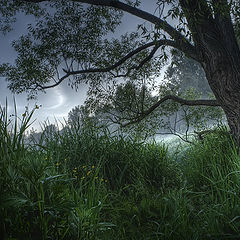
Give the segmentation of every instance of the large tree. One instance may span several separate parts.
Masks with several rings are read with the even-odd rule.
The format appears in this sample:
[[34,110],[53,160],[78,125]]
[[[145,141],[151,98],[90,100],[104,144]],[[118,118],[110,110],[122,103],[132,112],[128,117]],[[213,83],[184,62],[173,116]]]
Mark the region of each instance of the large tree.
[[[169,95],[162,97],[148,109],[144,108],[136,116],[133,122],[139,121],[152,112],[164,102],[171,99],[184,105],[191,105],[221,106],[226,116],[232,134],[239,143],[240,135],[240,51],[237,39],[240,22],[239,18],[240,4],[238,0],[170,0],[166,1],[156,0],[157,11],[153,14],[140,9],[139,2],[110,0],[75,0],[61,1],[29,0],[14,2],[36,3],[39,7],[45,3],[55,9],[47,13],[35,26],[28,27],[30,32],[27,36],[23,36],[13,44],[19,54],[15,66],[1,65],[2,73],[10,83],[10,88],[18,92],[29,90],[33,92],[56,86],[70,78],[70,84],[76,86],[83,81],[90,83],[91,89],[89,93],[95,93],[96,97],[101,97],[103,93],[97,93],[102,83],[107,85],[111,79],[114,87],[116,77],[123,77],[129,80],[141,81],[145,79],[151,80],[158,75],[161,69],[161,62],[166,56],[167,47],[175,48],[184,53],[187,57],[199,62],[203,69],[210,87],[216,99],[212,100],[186,100],[177,96]],[[119,24],[122,13],[128,13],[147,22],[152,25],[140,25],[138,33],[127,34],[118,39],[109,40],[108,31],[114,32],[115,27]],[[170,18],[177,20],[179,24],[171,24]],[[82,7],[81,3],[89,4],[90,8]],[[60,72],[58,68],[63,66],[63,61],[66,66]],[[53,78],[54,84],[48,84]]]

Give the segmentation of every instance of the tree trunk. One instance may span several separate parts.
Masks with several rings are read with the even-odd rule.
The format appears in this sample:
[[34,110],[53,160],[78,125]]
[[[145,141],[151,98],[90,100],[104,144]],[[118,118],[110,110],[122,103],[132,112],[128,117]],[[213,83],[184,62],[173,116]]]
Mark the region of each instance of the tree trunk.
[[[231,131],[231,133],[235,140],[240,144],[240,89],[239,85],[240,81],[240,74],[235,72],[231,63],[228,63],[228,67],[226,62],[226,66],[218,66],[218,71],[214,72],[208,72],[206,71],[210,86],[216,98],[221,105],[226,115],[227,121]],[[210,74],[211,78],[208,78]]]
[[[212,1],[212,5],[214,9],[214,13],[207,3],[207,1],[179,0],[188,22],[188,26],[192,32],[192,36],[196,49],[197,49],[199,61],[205,71],[208,82],[217,100],[225,112],[232,135],[237,142],[240,143],[240,50],[236,39],[230,14],[230,9],[227,1],[224,0],[220,1]],[[222,8],[219,7],[221,4]]]
[[229,127],[230,127],[231,133],[235,140],[240,144],[240,62],[240,54],[238,46],[234,49],[234,41],[230,42],[220,41],[217,45],[215,41],[214,48],[210,47],[204,54],[202,65],[204,69],[210,86],[216,98],[225,112]]
[[[225,64],[225,66],[221,65],[214,66],[219,69],[214,72],[206,71],[206,74],[209,81],[209,84],[216,98],[225,112],[228,124],[230,128],[232,135],[237,142],[240,143],[240,89],[239,85],[240,81],[240,74],[234,71],[234,67],[232,63],[229,62]],[[211,64],[208,65],[211,66]]]

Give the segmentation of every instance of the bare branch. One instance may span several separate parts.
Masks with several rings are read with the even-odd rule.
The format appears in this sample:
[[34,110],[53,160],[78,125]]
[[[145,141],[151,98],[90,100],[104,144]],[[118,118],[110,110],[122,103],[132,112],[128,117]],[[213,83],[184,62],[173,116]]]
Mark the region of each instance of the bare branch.
[[161,99],[147,110],[143,112],[133,120],[125,124],[122,124],[122,127],[125,127],[134,123],[138,123],[139,122],[143,119],[149,115],[158,107],[163,103],[168,100],[172,100],[175,102],[177,102],[183,105],[192,106],[214,106],[216,107],[221,105],[216,101],[218,100],[189,100],[183,99],[179,97],[171,95],[167,95]]
[[194,144],[194,142],[192,142],[182,137],[183,136],[179,133],[170,131],[171,132],[158,132],[155,134],[160,135],[173,135],[179,137],[182,141],[192,144]]

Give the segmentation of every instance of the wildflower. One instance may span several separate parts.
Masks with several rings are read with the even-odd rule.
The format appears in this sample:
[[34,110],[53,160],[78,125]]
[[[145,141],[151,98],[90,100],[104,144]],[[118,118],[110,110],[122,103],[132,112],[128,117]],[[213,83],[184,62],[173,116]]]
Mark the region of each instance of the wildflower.
[[104,181],[107,182],[107,180]]
[[66,162],[67,160],[65,157],[64,161]]
[[77,168],[74,168],[73,171],[75,174],[77,172]]
[[92,171],[88,171],[87,174],[87,176],[89,176],[91,172]]
[[96,166],[92,165],[92,169],[96,168],[94,167]]
[[86,168],[86,165],[83,165],[82,167],[83,169]]
[[60,164],[58,161],[56,164],[57,168]]
[[100,181],[103,182],[104,180],[105,179],[101,178]]
[[36,103],[35,108],[38,109],[43,106],[41,105],[37,105]]

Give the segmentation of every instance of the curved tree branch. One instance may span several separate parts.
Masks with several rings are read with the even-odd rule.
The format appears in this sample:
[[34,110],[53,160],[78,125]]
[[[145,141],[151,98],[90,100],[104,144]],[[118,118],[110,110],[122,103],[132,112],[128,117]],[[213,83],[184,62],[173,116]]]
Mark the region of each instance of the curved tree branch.
[[189,100],[183,99],[179,97],[171,95],[167,95],[161,99],[147,110],[143,112],[135,119],[125,124],[120,125],[123,127],[125,127],[132,124],[140,122],[142,120],[149,115],[158,107],[163,103],[168,100],[172,100],[175,102],[177,102],[183,105],[192,106],[212,106],[216,107],[221,105],[216,101],[218,100]]
[[137,65],[136,70],[138,70],[146,63],[152,59],[155,53],[156,53],[160,46],[158,45],[156,45],[152,50],[148,56],[142,60],[138,66]]
[[160,28],[169,34],[175,41],[178,45],[178,49],[185,52],[185,53],[196,60],[197,59],[197,55],[195,49],[195,47],[177,30],[173,27],[166,21],[165,21],[154,15],[142,10],[135,7],[133,7],[120,1],[106,0],[75,0],[73,1],[103,6],[107,6],[115,8],[131,14],[147,21],[152,23]]
[[[185,37],[177,30],[173,27],[166,21],[152,14],[137,8],[129,5],[117,0],[73,0],[71,1],[82,3],[90,4],[98,6],[112,7],[123,11],[138,17],[152,23],[169,34],[174,41],[175,41],[176,45],[175,47],[181,51],[182,51],[190,57],[198,61],[198,57],[197,52],[195,48],[189,41],[186,37]],[[29,2],[38,3],[46,1],[50,1],[48,0],[24,0],[22,1]]]
[[[175,42],[171,40],[163,39],[164,40],[153,41],[143,45],[137,48],[131,52],[129,53],[113,65],[103,68],[91,68],[82,70],[72,71],[67,70],[63,69],[63,71],[67,74],[62,77],[54,84],[46,86],[42,86],[41,89],[46,89],[56,87],[68,77],[73,75],[91,73],[101,73],[108,72],[118,67],[128,60],[129,59],[140,52],[150,47],[154,46],[154,47],[148,56],[141,61],[139,65],[134,67],[133,69],[137,69],[137,70],[141,67],[153,57],[159,47],[164,46],[162,45],[175,47],[176,43]],[[130,71],[129,69],[128,74]]]

